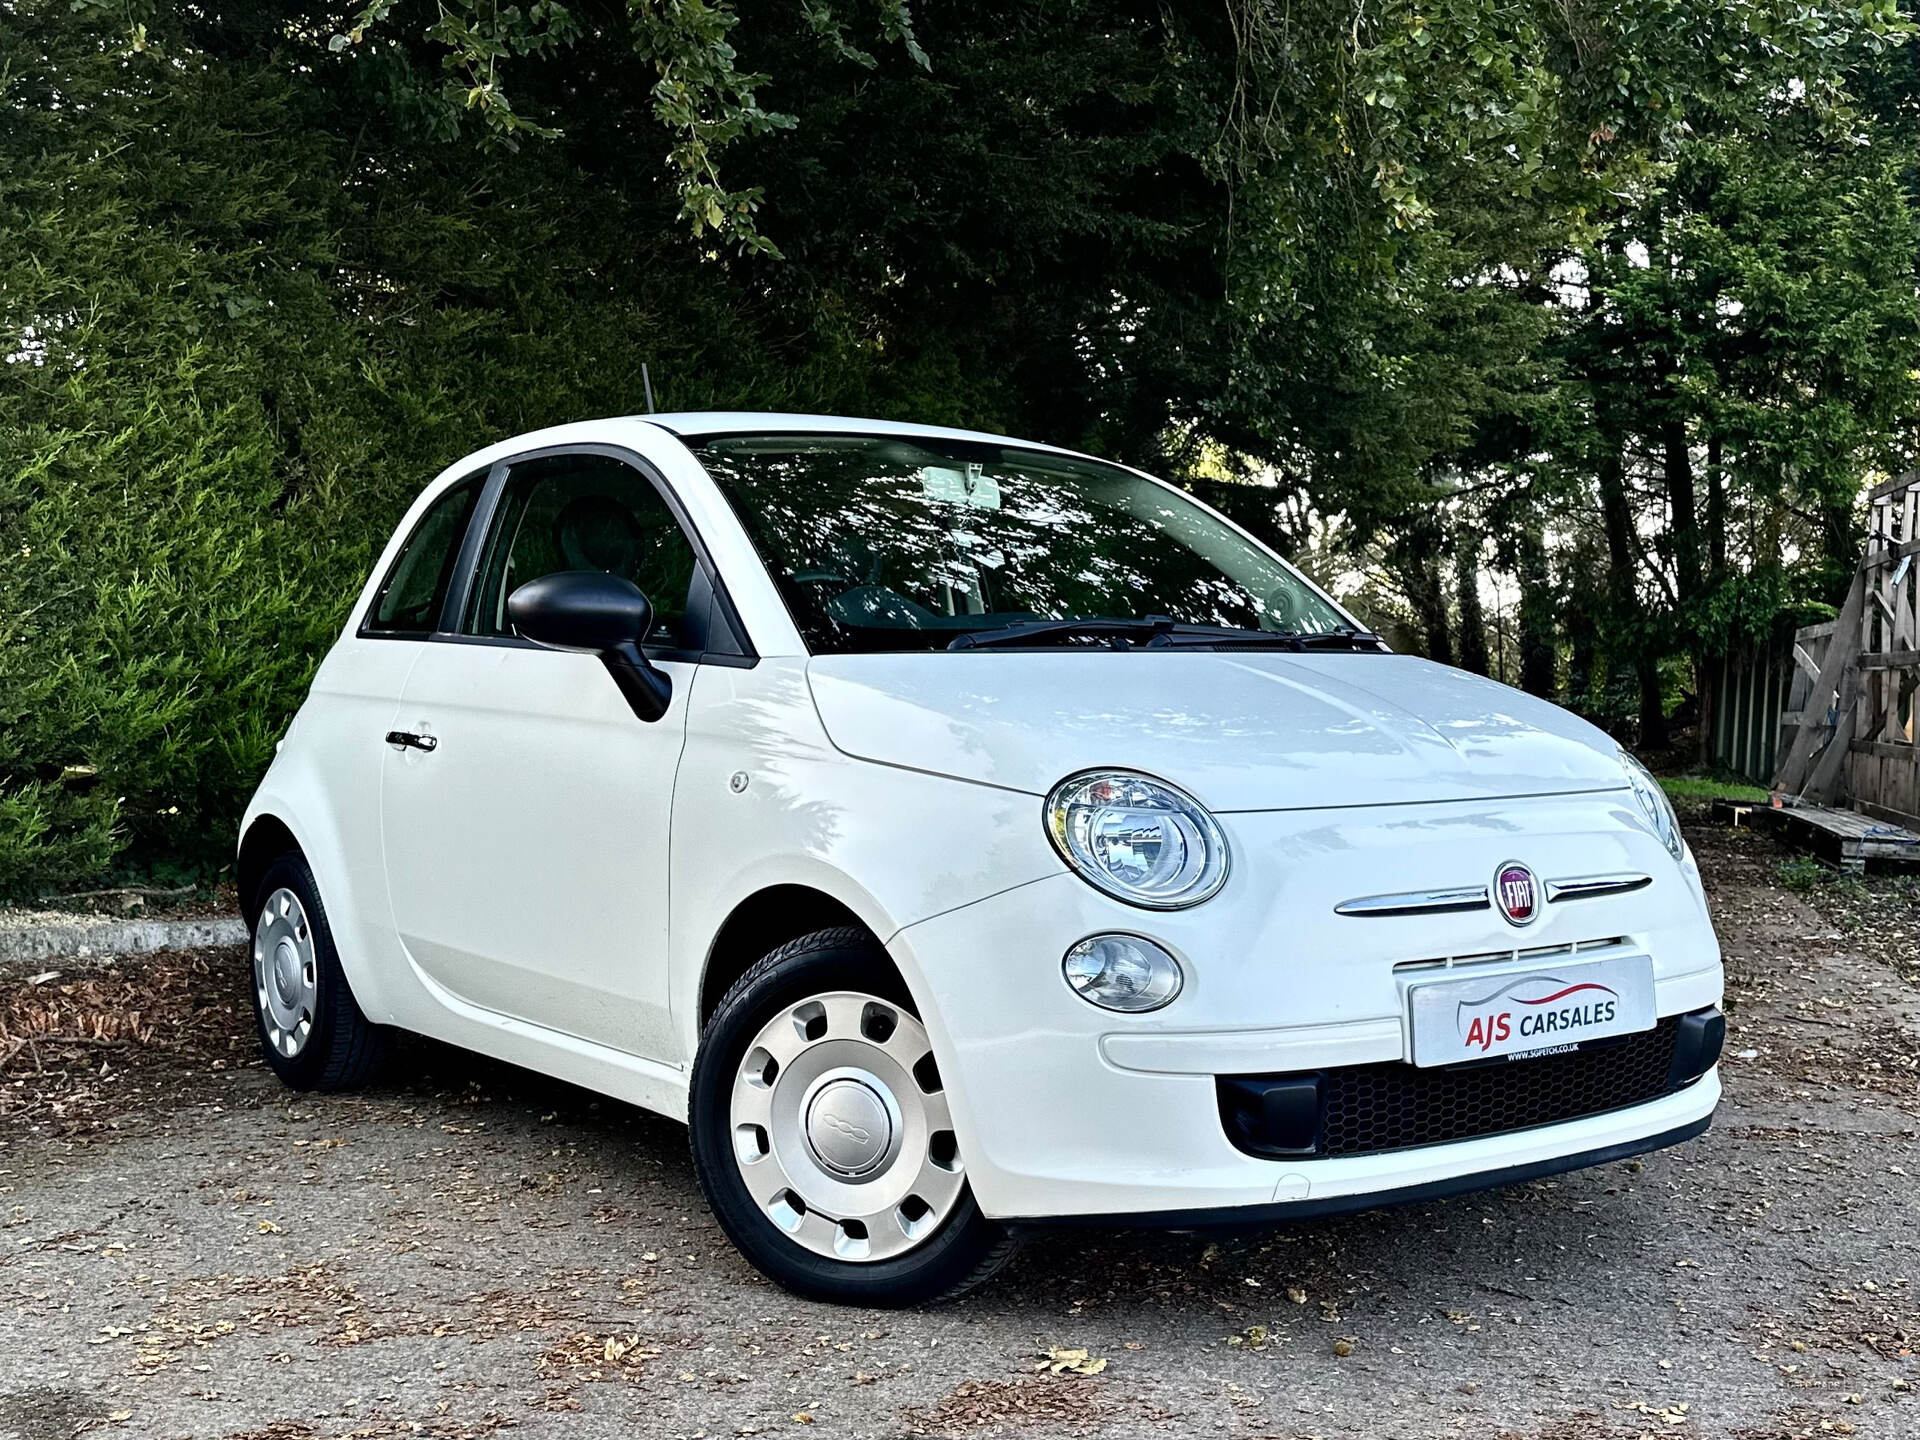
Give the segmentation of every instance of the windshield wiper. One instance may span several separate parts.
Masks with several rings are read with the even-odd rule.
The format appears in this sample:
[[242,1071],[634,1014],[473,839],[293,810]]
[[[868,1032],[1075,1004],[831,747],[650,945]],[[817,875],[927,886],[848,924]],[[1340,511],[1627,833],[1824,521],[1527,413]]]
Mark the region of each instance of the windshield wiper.
[[961,634],[950,641],[946,649],[1015,647],[1077,637],[1105,640],[1109,649],[1149,649],[1226,647],[1239,648],[1274,648],[1297,652],[1338,649],[1380,652],[1384,647],[1379,635],[1353,628],[1321,633],[1296,633],[1178,623],[1163,615],[1140,618],[1101,617],[1023,622]]
[[1150,642],[1152,648],[1203,648],[1209,646],[1222,646],[1235,649],[1272,648],[1297,653],[1320,650],[1348,650],[1372,653],[1385,651],[1384,641],[1373,632],[1352,628],[1329,632],[1278,632],[1223,627],[1177,626],[1169,633]]
[[1385,653],[1388,647],[1383,638],[1376,633],[1356,628],[1348,628],[1339,631],[1300,636],[1303,649],[1334,649],[1341,648],[1359,651]]
[[948,651],[976,648],[1009,647],[1078,636],[1108,640],[1113,648],[1135,648],[1135,643],[1144,644],[1172,633],[1178,628],[1169,616],[1149,616],[1143,618],[1097,617],[1023,622],[959,634],[947,646]]

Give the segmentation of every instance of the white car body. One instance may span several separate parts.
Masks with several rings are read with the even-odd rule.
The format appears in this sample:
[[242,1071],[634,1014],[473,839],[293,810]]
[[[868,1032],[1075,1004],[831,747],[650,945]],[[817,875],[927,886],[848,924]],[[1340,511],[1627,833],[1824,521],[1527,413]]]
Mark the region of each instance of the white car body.
[[[964,432],[811,416],[666,415],[575,424],[503,442],[460,461],[429,485],[395,533],[252,800],[243,825],[242,876],[289,835],[318,879],[346,975],[366,1017],[522,1065],[677,1118],[687,1115],[689,1078],[730,924],[780,936],[782,914],[850,914],[886,948],[928,1029],[973,1194],[986,1217],[1011,1221],[1271,1218],[1538,1174],[1650,1148],[1703,1130],[1721,1093],[1716,1070],[1643,1104],[1472,1139],[1341,1157],[1273,1158],[1239,1149],[1224,1131],[1218,1077],[1413,1062],[1409,987],[1447,975],[1506,977],[1622,956],[1648,956],[1658,1016],[1704,1011],[1722,997],[1721,959],[1692,855],[1669,855],[1631,791],[1613,742],[1583,720],[1509,688],[1413,657],[1275,652],[811,654],[747,532],[685,441],[703,434],[762,430],[970,437]],[[626,451],[670,486],[751,641],[752,661],[660,661],[674,685],[660,722],[640,725],[593,654],[362,636],[361,619],[415,521],[455,481],[525,452],[586,444]],[[1043,798],[1064,777],[1096,767],[1126,768],[1172,783],[1212,811],[1231,848],[1232,872],[1217,896],[1186,910],[1146,911],[1093,888],[1065,864],[1042,827]],[[1174,1003],[1141,1015],[1096,1009],[1062,981],[1062,955],[1101,931],[1147,935],[1179,958],[1186,983]],[[1443,913],[1335,912],[1354,899],[1487,887],[1515,859],[1546,882],[1642,876],[1636,888],[1547,901],[1523,930],[1489,906]],[[436,737],[432,754],[382,743],[397,728]]]

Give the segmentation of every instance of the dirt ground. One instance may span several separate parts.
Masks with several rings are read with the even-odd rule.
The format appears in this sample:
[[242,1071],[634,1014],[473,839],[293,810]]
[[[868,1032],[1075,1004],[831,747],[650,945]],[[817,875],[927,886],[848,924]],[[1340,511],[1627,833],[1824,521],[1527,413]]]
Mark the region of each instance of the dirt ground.
[[1745,833],[1695,829],[1729,964],[1727,1096],[1711,1134],[1677,1150],[1510,1190],[1326,1221],[1242,1239],[1079,1232],[1038,1238],[996,1282],[960,1304],[904,1315],[803,1304],[770,1287],[736,1258],[705,1214],[678,1126],[529,1074],[420,1042],[380,1087],[354,1097],[285,1093],[253,1057],[238,950],[165,955],[86,975],[0,978],[0,1435],[52,1440],[92,1430],[249,1440],[400,1436],[1040,1435],[1294,1437],[1685,1437],[1920,1436],[1920,1190],[1920,890],[1910,881],[1839,881]]

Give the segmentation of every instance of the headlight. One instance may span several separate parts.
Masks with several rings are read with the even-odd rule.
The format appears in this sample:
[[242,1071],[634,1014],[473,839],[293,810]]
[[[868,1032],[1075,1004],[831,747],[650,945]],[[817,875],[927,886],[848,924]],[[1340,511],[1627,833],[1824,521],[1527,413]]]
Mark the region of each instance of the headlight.
[[1063,972],[1070,987],[1090,1003],[1112,1011],[1139,1013],[1158,1009],[1174,1000],[1183,986],[1183,973],[1177,960],[1161,946],[1142,938],[1119,933],[1088,937],[1070,948],[1063,960]]
[[1125,771],[1089,771],[1064,779],[1048,796],[1044,818],[1050,838],[1066,862],[1091,884],[1125,902],[1151,909],[1177,909],[1199,904],[1217,892],[1227,877],[1229,857],[1225,838],[1213,817],[1193,799],[1166,783]]
[[1680,830],[1675,811],[1658,782],[1638,759],[1622,749],[1619,754],[1637,801],[1655,834],[1677,861],[1685,854],[1685,842]]

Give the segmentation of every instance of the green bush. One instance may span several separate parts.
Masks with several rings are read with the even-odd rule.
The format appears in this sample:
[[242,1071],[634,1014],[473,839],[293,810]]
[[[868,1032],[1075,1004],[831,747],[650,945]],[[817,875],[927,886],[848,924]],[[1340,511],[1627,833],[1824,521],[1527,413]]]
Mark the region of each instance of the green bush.
[[958,402],[937,374],[917,395],[873,390],[861,346],[744,303],[726,265],[702,262],[678,233],[671,200],[585,179],[548,147],[520,156],[410,140],[323,87],[295,85],[291,65],[155,53],[64,5],[0,9],[0,293],[0,895],[22,895],[125,868],[211,874],[230,859],[239,812],[393,523],[434,471],[489,440],[559,421],[643,410],[641,361],[674,406],[821,401],[945,414]]
[[[1627,6],[1581,13],[1466,3],[1411,29],[1396,12],[945,1],[912,8],[932,69],[901,43],[900,12],[760,0],[701,6],[391,6],[240,5],[167,7],[149,0],[9,0],[0,6],[0,897],[123,871],[206,877],[228,861],[238,811],[392,523],[429,475],[477,445],[547,423],[641,410],[644,361],[667,408],[814,409],[979,425],[1225,482],[1214,493],[1255,526],[1404,597],[1417,640],[1445,655],[1453,622],[1441,563],[1479,557],[1524,580],[1522,653],[1538,661],[1555,638],[1553,596],[1563,593],[1582,703],[1606,721],[1670,707],[1707,648],[1803,590],[1766,580],[1792,552],[1843,573],[1858,534],[1851,487],[1911,462],[1910,69],[1893,11],[1719,4],[1687,0],[1650,28]],[[712,189],[688,137],[724,150],[733,211],[689,237],[681,198]],[[1625,526],[1598,527],[1601,452],[1628,461]],[[1598,279],[1591,305],[1571,310],[1549,279],[1573,255]],[[1698,505],[1652,472],[1700,450]],[[714,235],[776,236],[784,258],[742,257]],[[747,86],[796,124],[749,123]],[[656,61],[670,51],[695,68],[663,85]],[[1705,553],[1704,589],[1666,589]],[[509,124],[508,97],[558,133]]]

